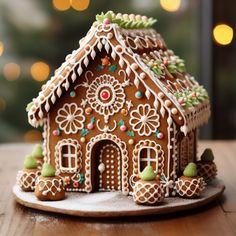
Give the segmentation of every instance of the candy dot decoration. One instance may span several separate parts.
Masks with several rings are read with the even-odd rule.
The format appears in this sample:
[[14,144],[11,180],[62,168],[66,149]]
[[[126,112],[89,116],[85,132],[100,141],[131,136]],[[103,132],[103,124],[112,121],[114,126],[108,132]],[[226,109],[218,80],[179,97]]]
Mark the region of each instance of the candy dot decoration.
[[135,94],[135,96],[137,99],[141,99],[143,95],[141,91],[137,91]]
[[103,90],[101,94],[102,101],[103,100],[108,100],[110,97],[110,92],[107,90]]
[[92,108],[91,107],[87,107],[85,110],[85,113],[88,115],[92,113]]
[[158,140],[159,139],[163,139],[164,138],[164,134],[161,132],[160,131],[157,135]]
[[54,132],[52,132],[54,136],[60,136],[61,132],[62,131],[58,128],[58,129],[52,131]]
[[85,137],[81,137],[80,140],[80,142],[85,143],[86,142],[86,138]]
[[74,98],[76,95],[75,91],[71,91],[70,93],[70,97]]
[[128,111],[126,109],[122,109],[121,112],[122,115],[127,116],[128,115]]
[[107,25],[111,23],[109,18],[105,18],[103,21],[103,24]]
[[95,127],[94,126],[93,123],[89,123],[87,126],[88,129],[91,130]]
[[126,132],[127,128],[125,125],[121,125],[120,128],[120,130],[124,132],[125,130]]
[[128,142],[129,145],[133,145],[134,143],[134,139],[129,139]]

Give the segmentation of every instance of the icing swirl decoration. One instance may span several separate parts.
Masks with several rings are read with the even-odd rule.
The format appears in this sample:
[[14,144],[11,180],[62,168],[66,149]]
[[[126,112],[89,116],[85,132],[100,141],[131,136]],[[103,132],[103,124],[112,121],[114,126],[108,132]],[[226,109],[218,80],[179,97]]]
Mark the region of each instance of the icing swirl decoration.
[[148,136],[155,132],[159,126],[160,124],[159,120],[159,116],[154,108],[150,108],[152,107],[148,104],[140,104],[137,108],[137,109],[132,111],[130,114],[131,118],[129,122],[132,127],[133,131],[137,131],[140,136]]
[[69,103],[71,104],[66,103],[62,108],[58,110],[57,114],[56,121],[59,126],[59,128],[67,134],[74,134],[78,132],[79,130],[83,129],[84,125],[85,118],[83,114],[83,109],[79,107],[78,107],[76,103]]
[[108,123],[109,117],[116,113],[120,111],[120,110],[123,106],[125,102],[125,95],[123,87],[121,83],[113,77],[109,75],[105,74],[99,77],[98,77],[90,84],[86,94],[87,101],[94,110],[101,115],[104,116],[105,123]]

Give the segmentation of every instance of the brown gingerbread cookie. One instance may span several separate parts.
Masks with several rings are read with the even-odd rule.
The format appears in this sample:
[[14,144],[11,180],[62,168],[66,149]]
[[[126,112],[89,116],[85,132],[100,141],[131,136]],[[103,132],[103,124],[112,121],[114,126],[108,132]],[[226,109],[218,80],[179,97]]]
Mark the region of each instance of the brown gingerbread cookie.
[[63,180],[60,176],[55,176],[55,170],[50,164],[44,163],[42,169],[42,174],[37,180],[35,188],[35,195],[39,200],[46,201],[56,201],[61,200],[65,198],[65,190]]
[[24,169],[19,171],[17,175],[17,183],[23,191],[30,192],[30,191],[34,191],[35,187],[35,184],[36,180],[40,174],[40,172],[37,168],[37,163],[36,159],[31,156],[32,155],[27,155],[24,161]]
[[179,196],[186,198],[195,198],[200,196],[201,192],[205,189],[205,185],[206,185],[203,178],[199,176],[197,176],[197,167],[195,163],[189,163],[186,167],[183,174],[185,174],[179,178],[178,179],[175,187],[177,192]]

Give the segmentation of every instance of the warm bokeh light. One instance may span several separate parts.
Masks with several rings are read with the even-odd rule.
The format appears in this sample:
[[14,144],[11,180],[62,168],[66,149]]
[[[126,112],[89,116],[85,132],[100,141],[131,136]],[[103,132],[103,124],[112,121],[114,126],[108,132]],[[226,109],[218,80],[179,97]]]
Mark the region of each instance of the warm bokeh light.
[[0,98],[0,112],[5,110],[6,108],[6,102],[1,96]]
[[233,38],[233,33],[234,33],[232,28],[228,25],[224,24],[218,24],[220,25],[216,25],[213,30],[213,36],[215,40],[218,44],[225,45],[226,45],[230,44]]
[[50,71],[50,69],[48,65],[45,63],[40,61],[35,63],[31,66],[30,73],[31,71],[31,76],[32,76],[34,80],[39,81],[43,81],[47,79],[49,75]]
[[21,71],[21,69],[19,65],[15,63],[8,63],[7,65],[6,63],[3,69],[3,74],[6,79],[10,81],[13,81],[19,78]]
[[27,131],[24,135],[24,140],[27,142],[35,142],[42,141],[42,137],[41,132],[40,132],[37,130],[31,130]]
[[4,45],[2,41],[0,41],[0,56],[3,54],[4,50]]
[[71,4],[71,1],[69,0],[53,0],[52,2],[55,9],[59,11],[65,11],[69,9]]
[[75,10],[79,11],[83,11],[87,9],[90,3],[90,0],[71,0],[71,5]]
[[160,0],[160,4],[163,9],[170,12],[174,12],[178,10],[179,10],[181,4],[181,0]]

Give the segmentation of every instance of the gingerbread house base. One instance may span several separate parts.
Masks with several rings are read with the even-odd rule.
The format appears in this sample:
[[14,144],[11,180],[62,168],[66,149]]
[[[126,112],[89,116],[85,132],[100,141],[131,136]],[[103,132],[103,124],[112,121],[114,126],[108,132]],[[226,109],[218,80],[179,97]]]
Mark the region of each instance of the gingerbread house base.
[[163,214],[187,210],[199,207],[208,204],[208,203],[217,199],[221,196],[224,191],[225,187],[222,181],[218,179],[213,180],[203,192],[201,197],[196,199],[186,199],[175,197],[166,198],[164,202],[157,206],[148,206],[136,205],[133,201],[131,196],[129,197],[125,196],[118,192],[99,192],[91,194],[79,193],[68,193],[66,199],[58,202],[42,201],[37,200],[34,193],[22,191],[19,186],[15,185],[13,188],[13,192],[17,202],[28,207],[44,211],[87,217],[111,217],[132,216],[156,214]]

